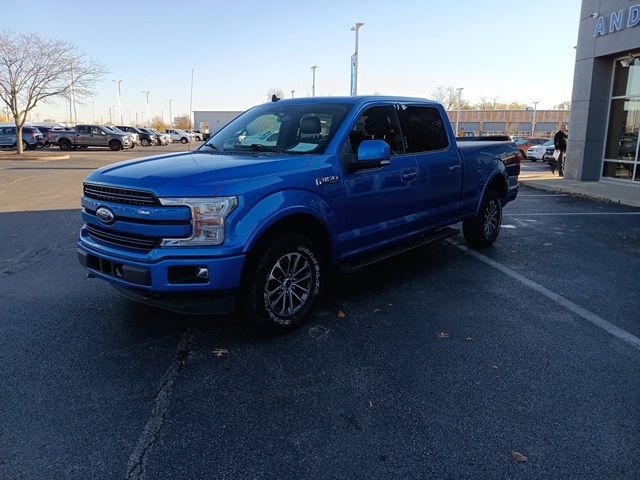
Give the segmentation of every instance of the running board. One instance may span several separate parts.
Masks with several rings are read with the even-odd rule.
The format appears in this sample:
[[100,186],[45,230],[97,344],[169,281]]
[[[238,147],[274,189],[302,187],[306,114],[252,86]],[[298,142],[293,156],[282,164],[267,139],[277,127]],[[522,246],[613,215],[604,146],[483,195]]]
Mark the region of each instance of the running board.
[[340,265],[339,270],[343,273],[353,273],[371,265],[409,251],[440,241],[458,234],[460,230],[450,227],[446,227],[429,234],[421,236],[409,243],[396,246],[386,250],[376,252],[373,254],[358,258]]

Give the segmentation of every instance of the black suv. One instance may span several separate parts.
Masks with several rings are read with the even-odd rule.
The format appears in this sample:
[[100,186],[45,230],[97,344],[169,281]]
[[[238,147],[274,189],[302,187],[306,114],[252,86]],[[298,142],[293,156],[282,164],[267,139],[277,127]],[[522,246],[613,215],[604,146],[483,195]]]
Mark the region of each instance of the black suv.
[[156,136],[136,127],[126,126],[120,126],[116,125],[116,129],[117,128],[125,132],[138,134],[139,136],[141,145],[146,147],[153,145],[157,145],[158,141]]

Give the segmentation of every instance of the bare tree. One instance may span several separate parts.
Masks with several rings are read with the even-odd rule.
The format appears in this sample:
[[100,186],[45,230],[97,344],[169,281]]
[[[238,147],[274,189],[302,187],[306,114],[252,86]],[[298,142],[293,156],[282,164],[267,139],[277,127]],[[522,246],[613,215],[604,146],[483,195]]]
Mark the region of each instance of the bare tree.
[[176,118],[174,123],[176,129],[185,130],[191,130],[192,128],[192,123],[190,118],[188,114],[184,114]]
[[571,110],[571,101],[565,101],[561,103],[553,106],[554,109],[561,110]]
[[281,99],[285,98],[284,93],[284,92],[281,88],[275,87],[270,87],[267,91],[266,93],[267,101],[271,102],[274,95],[279,99]]
[[457,89],[453,86],[443,87],[445,86],[439,86],[432,94],[433,99],[441,103],[442,103],[446,110],[467,110],[472,108],[471,104],[465,100],[461,93],[459,96]]
[[152,118],[151,124],[151,128],[152,128],[158,131],[163,132],[167,129],[167,125],[166,124],[161,117],[157,116]]
[[63,40],[46,39],[36,34],[4,31],[0,33],[0,99],[8,108],[16,126],[16,139],[18,154],[23,154],[22,130],[30,112],[40,103],[51,101],[54,97],[69,96],[73,99],[89,95],[93,87],[107,72],[102,65],[78,53],[75,46]]

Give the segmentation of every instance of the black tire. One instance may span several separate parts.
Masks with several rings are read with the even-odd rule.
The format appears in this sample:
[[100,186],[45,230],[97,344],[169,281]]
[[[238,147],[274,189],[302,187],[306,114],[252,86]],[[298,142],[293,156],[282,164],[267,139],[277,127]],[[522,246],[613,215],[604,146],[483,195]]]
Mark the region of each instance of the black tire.
[[487,247],[493,244],[499,233],[501,225],[502,215],[502,202],[499,194],[494,190],[488,190],[485,195],[482,202],[480,213],[477,217],[463,221],[463,234],[466,241],[473,247]]
[[135,148],[135,143],[131,143],[131,146],[128,148],[133,149]]
[[71,144],[70,140],[66,138],[63,138],[58,141],[59,148],[64,151],[68,151],[71,150]]
[[242,308],[248,316],[262,331],[274,334],[279,334],[291,331],[303,324],[311,314],[315,302],[320,292],[320,280],[322,276],[322,260],[318,249],[310,239],[302,235],[285,233],[266,240],[249,260],[245,274],[242,299]]
[[537,158],[533,157],[531,159],[532,162],[537,162]]
[[182,137],[180,141],[182,141],[180,142],[184,144],[188,143],[188,139],[186,137]]
[[120,141],[116,140],[113,140],[109,142],[109,148],[113,151],[118,151],[122,149],[122,144]]
[[150,145],[150,141],[148,139],[144,138],[141,141],[141,145],[145,147],[151,146]]

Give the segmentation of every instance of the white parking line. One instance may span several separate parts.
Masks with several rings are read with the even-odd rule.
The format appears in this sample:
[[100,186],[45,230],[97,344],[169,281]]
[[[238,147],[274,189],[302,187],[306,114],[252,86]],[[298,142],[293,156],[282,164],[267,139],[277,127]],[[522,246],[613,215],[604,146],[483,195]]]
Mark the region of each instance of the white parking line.
[[635,212],[556,212],[534,213],[504,213],[503,216],[507,216],[511,217],[518,216],[568,216],[601,215],[640,215],[640,210]]
[[456,246],[461,250],[471,255],[477,259],[535,291],[577,315],[588,322],[640,350],[640,338],[618,327],[610,322],[580,306],[517,272],[482,254],[463,245],[458,244],[452,240],[448,240],[449,243]]
[[566,194],[518,194],[517,198],[524,197],[552,197],[569,196]]

